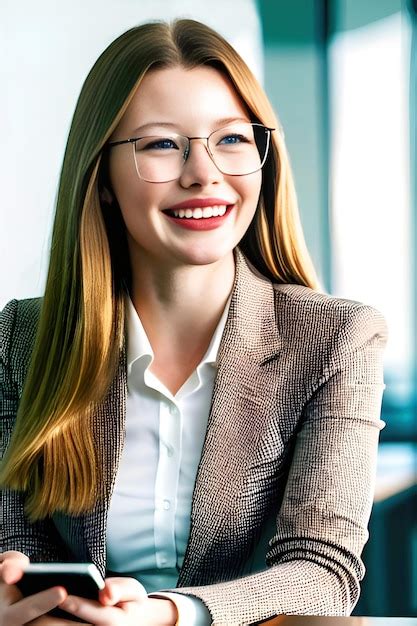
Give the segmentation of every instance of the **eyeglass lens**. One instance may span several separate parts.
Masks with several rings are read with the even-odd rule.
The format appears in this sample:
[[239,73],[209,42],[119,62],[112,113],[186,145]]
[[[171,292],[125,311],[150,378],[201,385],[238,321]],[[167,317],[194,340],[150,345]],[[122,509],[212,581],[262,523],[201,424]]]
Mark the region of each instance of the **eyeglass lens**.
[[[246,123],[237,123],[215,131],[208,138],[207,144],[209,153],[214,163],[222,173],[232,175],[243,175],[252,173],[261,169],[266,159],[269,143],[269,130],[262,125]],[[141,178],[150,182],[163,182],[179,178],[190,151],[190,142],[187,137],[176,134],[143,137],[134,142],[134,154],[138,173]]]

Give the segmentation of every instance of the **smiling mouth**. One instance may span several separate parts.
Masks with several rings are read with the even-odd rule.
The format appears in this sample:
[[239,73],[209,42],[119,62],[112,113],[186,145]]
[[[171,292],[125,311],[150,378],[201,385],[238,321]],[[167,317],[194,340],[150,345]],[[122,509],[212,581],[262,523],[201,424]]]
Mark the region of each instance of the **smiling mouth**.
[[172,217],[183,219],[206,219],[214,217],[220,217],[226,214],[226,210],[235,205],[213,205],[213,206],[189,208],[176,210],[168,209],[163,212]]

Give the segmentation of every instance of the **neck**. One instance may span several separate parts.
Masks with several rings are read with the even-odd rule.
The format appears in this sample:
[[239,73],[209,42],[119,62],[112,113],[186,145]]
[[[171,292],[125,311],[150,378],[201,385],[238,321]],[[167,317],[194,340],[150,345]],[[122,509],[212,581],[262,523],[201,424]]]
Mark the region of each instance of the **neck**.
[[169,267],[147,262],[143,258],[132,264],[132,287],[131,298],[154,350],[164,342],[181,349],[193,342],[208,343],[219,321],[233,286],[235,267],[233,252],[225,257],[208,265],[186,265]]

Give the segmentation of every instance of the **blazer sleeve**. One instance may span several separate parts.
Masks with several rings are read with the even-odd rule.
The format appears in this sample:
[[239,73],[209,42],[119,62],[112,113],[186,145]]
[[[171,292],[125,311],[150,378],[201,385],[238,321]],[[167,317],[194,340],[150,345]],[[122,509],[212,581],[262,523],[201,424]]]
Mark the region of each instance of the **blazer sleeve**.
[[378,435],[384,424],[379,417],[383,390],[382,355],[387,335],[385,322],[381,315],[371,307],[360,305],[353,308],[335,336],[327,356],[324,360],[320,379],[316,381],[302,414],[283,500],[276,519],[276,532],[270,541],[266,561],[267,569],[238,579],[209,585],[174,589],[176,593],[190,594],[201,599],[210,611],[215,626],[248,624],[276,614],[349,615],[357,602],[360,591],[359,583],[365,572],[360,556],[368,537],[367,525],[369,520],[374,494]]
[[[22,371],[28,365],[22,363],[20,357],[27,361],[30,354],[27,344],[31,345],[30,336],[34,333],[32,320],[24,320],[19,317],[19,301],[13,300],[7,304],[0,314],[1,343],[0,356],[0,459],[2,459],[9,443],[16,417],[20,397],[20,377],[23,377]],[[0,529],[0,551],[16,550],[24,553],[33,561],[68,561],[68,555],[64,545],[53,523],[50,519],[29,523],[24,511],[24,497],[22,493],[1,488],[1,499],[2,521]]]

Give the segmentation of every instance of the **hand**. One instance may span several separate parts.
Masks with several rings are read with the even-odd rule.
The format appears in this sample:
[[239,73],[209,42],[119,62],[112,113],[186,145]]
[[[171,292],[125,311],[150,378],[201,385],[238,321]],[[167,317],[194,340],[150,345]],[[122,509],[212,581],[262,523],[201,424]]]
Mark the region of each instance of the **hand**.
[[60,608],[96,626],[175,626],[178,616],[175,604],[168,599],[148,598],[145,589],[137,580],[132,578],[121,577],[119,578],[108,578],[105,582],[105,588],[99,592],[99,602],[75,596],[69,596],[60,604]]
[[15,584],[22,576],[26,565],[29,564],[29,558],[21,552],[9,551],[0,554],[0,626],[21,626],[28,623],[39,626],[46,625],[75,624],[66,620],[57,620],[47,616],[37,619],[59,605],[68,595],[63,587],[55,587],[24,598]]

